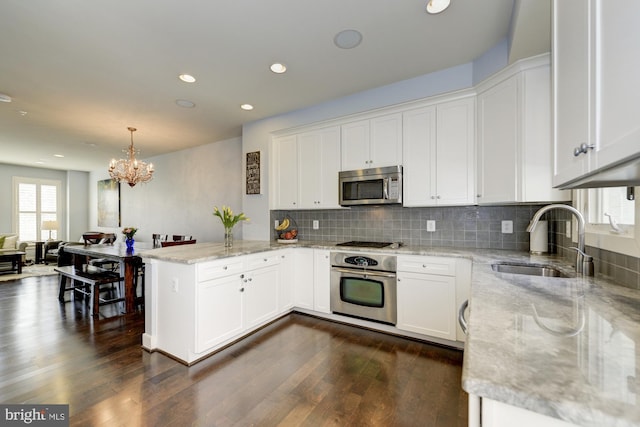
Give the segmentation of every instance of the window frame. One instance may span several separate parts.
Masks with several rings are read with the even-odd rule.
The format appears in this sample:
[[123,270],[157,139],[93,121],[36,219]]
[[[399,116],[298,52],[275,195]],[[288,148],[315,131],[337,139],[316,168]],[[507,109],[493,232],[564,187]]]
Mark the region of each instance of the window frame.
[[[36,199],[36,241],[43,241],[42,236],[42,217],[41,202],[39,197],[40,193],[40,189],[42,185],[55,186],[56,190],[56,207],[55,216],[61,228],[56,232],[58,240],[62,234],[63,223],[62,218],[62,181],[53,179],[49,179],[26,177],[22,177],[14,176],[12,180],[13,202],[12,228],[14,233],[19,233],[20,210],[19,209],[19,188],[20,184],[35,184],[37,188],[36,192],[38,197]],[[48,210],[46,213],[49,214]]]
[[[617,234],[613,232],[609,224],[592,224],[587,221],[585,228],[585,241],[586,245],[614,252],[636,257],[640,257],[640,201],[636,196],[635,203],[635,226],[623,226],[624,233]],[[585,220],[589,218],[589,202],[588,189],[581,189],[573,191],[574,206],[585,216]],[[572,221],[573,226],[572,241],[577,242],[577,226],[574,218]],[[637,194],[640,187],[635,187]]]

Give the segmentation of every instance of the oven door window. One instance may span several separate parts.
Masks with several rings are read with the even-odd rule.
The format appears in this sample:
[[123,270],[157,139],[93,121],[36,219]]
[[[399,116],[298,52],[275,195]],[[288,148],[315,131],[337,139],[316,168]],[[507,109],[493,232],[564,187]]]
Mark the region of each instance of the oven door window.
[[377,200],[385,198],[384,197],[383,189],[384,191],[383,179],[377,179],[373,180],[348,182],[343,182],[343,200]]
[[366,278],[350,277],[342,277],[340,283],[340,292],[341,300],[349,303],[362,306],[379,308],[384,307],[384,295],[383,282]]

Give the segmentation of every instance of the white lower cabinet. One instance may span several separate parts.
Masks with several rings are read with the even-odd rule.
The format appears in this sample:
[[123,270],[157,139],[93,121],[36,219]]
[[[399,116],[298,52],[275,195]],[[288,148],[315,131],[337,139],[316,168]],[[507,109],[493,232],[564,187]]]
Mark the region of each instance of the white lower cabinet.
[[456,292],[455,259],[435,257],[407,256],[398,256],[397,287],[397,309],[398,315],[396,328],[429,336],[455,341],[457,333],[456,322]]
[[[287,248],[272,251],[191,264],[154,260],[150,292],[155,296],[143,341],[144,348],[161,350],[188,364],[193,363],[295,308],[331,316],[330,300],[331,250],[307,248]],[[470,275],[469,260],[407,255],[398,256],[398,316],[397,329],[425,336],[455,341],[457,330],[456,316],[458,299],[467,298],[468,279],[458,277]]]
[[301,248],[297,248],[294,253],[293,284],[294,305],[297,307],[312,310],[314,310],[314,253],[313,249]]
[[283,255],[279,250],[254,256],[236,257],[226,260],[208,262],[197,264],[198,278],[195,295],[195,340],[193,353],[188,356],[186,362],[190,363],[199,355],[215,348],[275,318],[281,313],[279,301],[280,289],[280,266]]
[[278,297],[279,312],[283,313],[292,309],[294,305],[293,280],[295,258],[294,253],[294,249],[285,249],[280,251],[280,256],[281,260],[280,265],[280,284]]
[[330,251],[326,250],[320,250],[316,249],[314,252],[314,280],[313,284],[314,288],[314,310],[323,313],[330,313],[330,271],[331,267],[330,258]]
[[252,328],[274,318],[279,314],[278,307],[278,286],[280,278],[279,269],[278,265],[267,266],[247,273],[243,279],[244,283],[244,324],[245,328]]
[[234,275],[206,281],[198,284],[196,300],[196,339],[195,352],[200,353],[240,334],[244,330],[242,297],[243,287],[243,279],[239,273]]
[[514,426],[523,427],[576,427],[578,425],[555,418],[511,405],[485,398],[479,399],[474,395],[469,395],[470,404],[477,399],[481,402],[481,410],[469,412],[469,427],[510,427]]

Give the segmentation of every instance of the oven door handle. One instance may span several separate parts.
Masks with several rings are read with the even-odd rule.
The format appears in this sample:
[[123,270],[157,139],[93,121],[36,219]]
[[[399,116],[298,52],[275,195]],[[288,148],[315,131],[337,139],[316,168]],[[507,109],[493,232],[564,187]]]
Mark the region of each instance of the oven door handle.
[[361,276],[371,276],[391,278],[395,278],[396,274],[394,273],[365,270],[356,270],[336,267],[332,267],[332,271],[343,273],[356,275]]

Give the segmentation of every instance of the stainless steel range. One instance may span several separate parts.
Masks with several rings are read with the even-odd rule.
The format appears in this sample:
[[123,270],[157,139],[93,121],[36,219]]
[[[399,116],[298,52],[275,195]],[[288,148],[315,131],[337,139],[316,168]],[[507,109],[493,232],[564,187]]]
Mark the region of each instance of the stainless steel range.
[[394,325],[397,320],[396,257],[391,255],[340,252],[331,252],[331,312]]

